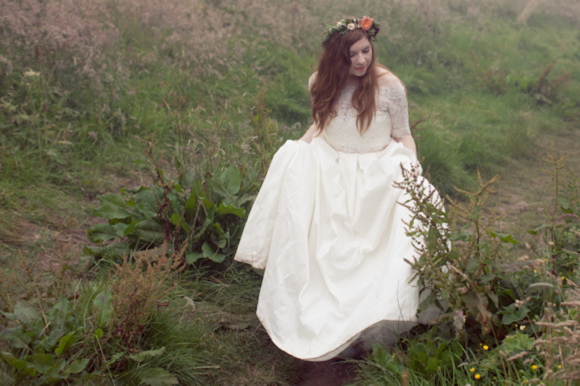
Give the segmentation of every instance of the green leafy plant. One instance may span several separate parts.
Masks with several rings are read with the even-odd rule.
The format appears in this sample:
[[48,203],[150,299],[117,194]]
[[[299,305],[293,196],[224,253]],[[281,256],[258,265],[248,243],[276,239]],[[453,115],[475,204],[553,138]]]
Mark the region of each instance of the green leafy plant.
[[17,303],[12,313],[4,312],[3,316],[15,324],[11,327],[3,328],[2,339],[9,344],[12,352],[2,351],[0,357],[17,371],[17,382],[26,379],[36,379],[35,384],[42,384],[76,379],[82,373],[80,379],[85,381],[93,377],[85,371],[89,361],[86,357],[76,357],[74,345],[84,334],[83,328],[73,307],[67,299],[61,298],[46,314],[42,314],[34,308],[25,305],[21,302]]
[[235,249],[241,235],[248,208],[253,198],[252,191],[252,179],[246,178],[246,185],[241,171],[235,164],[213,174],[207,173],[202,176],[194,176],[181,172],[175,180],[169,180],[153,156],[153,146],[151,142],[148,153],[155,178],[155,185],[148,187],[143,186],[132,189],[122,189],[120,195],[108,194],[101,196],[101,206],[93,211],[93,215],[107,219],[108,222],[95,225],[88,230],[89,239],[93,242],[102,245],[85,247],[85,251],[96,258],[108,256],[117,258],[133,251],[157,247],[168,241],[176,251],[186,245],[185,261],[190,265],[200,259],[207,259],[221,264]]
[[[142,351],[131,354],[112,342],[108,342],[104,336],[114,314],[111,293],[104,285],[97,285],[87,289],[78,301],[70,300],[62,296],[47,312],[18,302],[12,313],[4,312],[4,316],[12,325],[4,328],[0,338],[8,343],[10,351],[0,351],[0,358],[14,369],[16,383],[42,385],[60,382],[71,382],[80,381],[84,383],[108,379],[115,372],[130,367],[127,362],[140,363],[151,357],[161,355],[164,349]],[[144,385],[171,385],[177,383],[175,377],[162,368],[147,368],[136,375]],[[117,376],[126,377],[132,374],[121,371]]]
[[[174,289],[176,275],[184,268],[182,253],[171,254],[164,245],[157,250],[144,252],[136,256],[136,262],[131,264],[125,257],[124,264],[118,264],[106,280],[93,282],[85,285],[75,282],[74,286],[64,284],[74,273],[65,265],[63,270],[69,274],[56,275],[54,282],[44,288],[40,282],[41,278],[31,267],[23,262],[23,268],[30,280],[27,284],[35,295],[32,301],[5,302],[9,311],[2,312],[3,317],[0,338],[6,345],[0,353],[0,358],[12,370],[10,374],[16,383],[41,385],[57,383],[104,381],[108,379],[122,379],[148,385],[177,385],[177,378],[165,369],[147,364],[165,353],[165,347],[152,347],[146,342],[152,318],[167,307]],[[13,282],[4,278],[0,283],[3,287]],[[2,287],[3,299],[9,298],[8,292]]]
[[[429,376],[441,371],[448,372],[459,363],[463,357],[464,352],[460,343],[455,340],[446,340],[431,333],[424,336],[424,339],[411,341],[407,349],[407,366],[411,369],[423,374]],[[436,332],[436,329],[432,329],[432,332]]]
[[513,273],[538,262],[526,260],[508,266],[505,262],[509,250],[506,246],[519,244],[511,235],[493,231],[492,226],[497,220],[495,213],[485,213],[485,204],[493,190],[492,186],[498,180],[499,175],[484,183],[479,175],[480,189],[473,193],[458,189],[469,200],[468,204],[450,200],[449,215],[444,209],[434,190],[421,182],[421,177],[412,171],[404,170],[404,181],[397,185],[409,192],[410,198],[405,205],[412,211],[413,217],[409,224],[408,234],[414,238],[414,245],[420,259],[408,262],[412,266],[421,285],[430,290],[428,304],[436,304],[445,312],[440,320],[453,320],[453,326],[459,336],[467,326],[471,332],[464,337],[472,343],[482,342],[489,333],[493,339],[500,339],[512,329],[512,324],[529,317],[525,304],[515,304],[521,296]]

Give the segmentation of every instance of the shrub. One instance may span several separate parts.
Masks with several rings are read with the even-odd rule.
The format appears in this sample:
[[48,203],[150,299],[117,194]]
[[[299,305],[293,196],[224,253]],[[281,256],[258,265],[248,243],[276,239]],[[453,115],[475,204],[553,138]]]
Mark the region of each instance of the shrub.
[[[157,247],[167,241],[175,251],[186,246],[184,258],[187,263],[191,264],[202,258],[221,263],[234,252],[241,236],[244,220],[253,196],[255,174],[243,176],[237,165],[231,165],[219,172],[202,174],[206,168],[202,166],[191,174],[181,171],[175,180],[169,180],[153,155],[153,144],[150,142],[148,154],[156,184],[151,187],[142,186],[134,189],[122,189],[121,195],[105,194],[100,198],[102,205],[93,211],[94,215],[108,220],[108,223],[97,224],[89,229],[88,234],[91,241],[103,245],[86,247],[84,251],[96,258],[109,257],[118,258],[133,251]],[[120,240],[112,244],[102,244],[113,240]]]
[[[83,286],[78,284],[73,288],[62,285],[72,273],[60,275],[43,294],[38,290],[40,277],[32,276],[29,285],[35,289],[37,304],[18,301],[10,312],[4,312],[3,333],[0,337],[7,343],[7,351],[0,352],[0,357],[12,370],[14,382],[30,384],[45,384],[80,381],[84,383],[102,382],[108,379],[124,379],[149,385],[171,385],[177,383],[177,379],[164,369],[146,365],[150,359],[164,354],[164,347],[142,350],[148,344],[144,340],[153,316],[161,309],[167,306],[177,273],[182,269],[181,254],[167,255],[165,245],[156,253],[152,252],[139,255],[134,265],[126,261],[117,266],[107,282],[94,282]],[[24,268],[31,273],[30,266],[24,264]],[[63,265],[63,273],[68,270]],[[3,280],[4,285],[10,281]]]

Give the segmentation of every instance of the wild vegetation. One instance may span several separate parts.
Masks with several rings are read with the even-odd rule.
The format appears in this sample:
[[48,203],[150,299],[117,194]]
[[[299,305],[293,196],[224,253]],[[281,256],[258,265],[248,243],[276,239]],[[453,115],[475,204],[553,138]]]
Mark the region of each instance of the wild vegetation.
[[[261,273],[231,261],[246,217],[274,152],[287,139],[297,139],[311,122],[307,79],[314,69],[324,26],[347,15],[372,15],[382,27],[377,42],[378,59],[402,79],[408,90],[411,124],[425,171],[446,200],[446,211],[433,204],[411,175],[403,183],[413,194],[416,217],[408,231],[428,241],[415,244],[422,257],[413,263],[420,281],[432,292],[429,301],[442,308],[443,314],[433,326],[418,328],[392,348],[376,346],[371,356],[355,361],[358,372],[353,384],[573,384],[580,379],[580,315],[578,163],[560,156],[556,146],[546,155],[541,145],[547,135],[574,139],[580,125],[580,8],[576,1],[495,0],[329,1],[172,0],[168,1],[0,0],[0,296],[1,318],[0,367],[2,384],[295,384],[302,381],[304,364],[275,349],[254,315]],[[502,217],[502,192],[517,167],[542,176],[537,158],[543,158],[549,184],[533,187],[543,194],[533,208],[506,225]]]

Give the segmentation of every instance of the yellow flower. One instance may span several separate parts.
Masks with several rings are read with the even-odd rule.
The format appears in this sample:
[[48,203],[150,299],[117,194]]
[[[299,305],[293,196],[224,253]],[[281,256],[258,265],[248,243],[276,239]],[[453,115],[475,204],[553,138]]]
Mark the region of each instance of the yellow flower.
[[557,368],[558,366],[558,369],[560,369],[562,368],[562,364],[558,364]]
[[534,365],[531,366],[531,369],[534,371],[538,369],[538,366],[534,364]]
[[489,350],[489,346],[485,345],[484,344],[483,348],[485,351]]
[[395,354],[393,352],[392,356],[393,360],[395,358]]
[[471,369],[470,367],[470,372],[475,372],[476,369],[473,367]]
[[526,384],[528,383],[528,380],[524,380],[523,383]]
[[475,374],[474,378],[476,379],[480,379],[481,378],[480,374]]
[[521,327],[520,325],[520,330],[523,331],[524,331],[526,327],[527,326],[523,325]]

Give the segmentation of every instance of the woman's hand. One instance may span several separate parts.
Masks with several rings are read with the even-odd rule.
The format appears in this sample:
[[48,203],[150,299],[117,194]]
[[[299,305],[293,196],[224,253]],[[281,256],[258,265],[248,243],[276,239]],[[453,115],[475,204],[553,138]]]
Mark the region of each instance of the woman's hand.
[[411,150],[415,155],[417,159],[417,154],[416,145],[412,135],[409,134],[408,136],[401,138],[397,138],[393,137],[393,138],[396,142],[401,143],[407,148]]
[[392,137],[395,141],[403,144],[403,146],[411,150],[415,155],[416,162],[415,163],[415,168],[413,172],[414,175],[419,175],[420,173],[421,168],[420,164],[418,160],[416,146],[414,139],[411,134],[407,136],[402,138],[398,138]]
[[318,131],[318,127],[314,124],[310,126],[310,127],[306,132],[300,139],[300,140],[310,143],[315,135],[316,135]]

